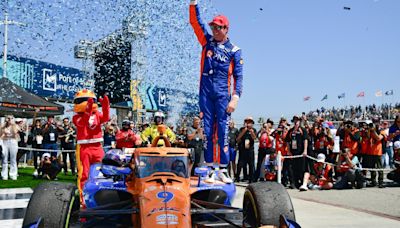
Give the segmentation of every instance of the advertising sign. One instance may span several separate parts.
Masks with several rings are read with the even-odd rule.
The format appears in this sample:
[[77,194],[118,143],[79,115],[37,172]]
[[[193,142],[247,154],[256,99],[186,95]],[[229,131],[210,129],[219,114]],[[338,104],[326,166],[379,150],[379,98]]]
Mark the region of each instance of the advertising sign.
[[[73,100],[74,94],[82,88],[92,88],[94,84],[94,80],[85,80],[83,72],[75,68],[66,67],[50,63],[35,60],[26,58],[13,56],[8,56],[7,65],[7,77],[13,82],[30,92],[39,96],[52,98],[56,99]],[[1,67],[0,74],[2,74],[3,70]]]

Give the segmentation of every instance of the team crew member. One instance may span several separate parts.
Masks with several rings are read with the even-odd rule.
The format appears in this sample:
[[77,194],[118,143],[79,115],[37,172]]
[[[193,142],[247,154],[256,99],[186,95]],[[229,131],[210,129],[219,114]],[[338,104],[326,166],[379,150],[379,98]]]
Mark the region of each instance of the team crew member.
[[[228,125],[231,113],[236,109],[239,98],[242,92],[242,68],[243,62],[240,48],[231,43],[228,37],[229,23],[227,18],[222,15],[216,16],[209,24],[212,31],[212,36],[207,30],[200,17],[197,0],[191,0],[190,11],[190,22],[199,41],[202,47],[201,63],[200,92],[199,96],[200,116],[204,122],[204,127],[206,138],[205,162],[209,167],[213,168],[213,163],[219,161],[221,169],[218,177],[228,183],[232,183],[232,179],[228,175],[226,168],[229,162],[228,141]],[[218,150],[214,148],[214,143],[213,139],[217,136],[218,140]],[[230,92],[232,75],[234,80],[233,93]],[[209,181],[212,182],[215,176],[211,171]],[[214,156],[214,149],[219,156]]]
[[[162,112],[155,112],[154,116],[154,120],[153,124],[145,129],[141,134],[141,139],[149,146],[151,146],[152,140],[156,138],[159,134],[157,126],[163,124],[165,116]],[[176,136],[174,132],[168,127],[166,127],[166,131],[165,133],[171,143],[175,143]],[[158,142],[158,146],[164,146],[164,142],[163,140],[159,140]]]
[[77,129],[77,141],[76,154],[78,165],[78,186],[81,198],[81,204],[85,205],[83,198],[82,191],[84,184],[88,177],[90,165],[101,161],[104,155],[104,152],[101,143],[103,140],[101,125],[109,120],[109,114],[110,106],[108,97],[105,94],[103,99],[98,99],[101,103],[103,113],[97,110],[98,106],[96,102],[96,96],[91,90],[84,89],[76,93],[74,100],[74,112],[77,112],[73,117],[73,122]]
[[136,145],[140,145],[141,143],[140,137],[135,134],[131,128],[129,120],[124,120],[122,123],[122,129],[118,130],[115,137],[116,139],[116,148],[119,149],[128,148],[132,148]]

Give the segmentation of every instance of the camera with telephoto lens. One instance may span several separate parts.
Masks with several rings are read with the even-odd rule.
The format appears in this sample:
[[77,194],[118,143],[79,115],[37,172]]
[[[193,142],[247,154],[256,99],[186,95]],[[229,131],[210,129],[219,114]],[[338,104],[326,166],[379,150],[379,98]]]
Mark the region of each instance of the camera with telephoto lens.
[[347,128],[351,128],[353,126],[350,124],[345,124],[346,129]]

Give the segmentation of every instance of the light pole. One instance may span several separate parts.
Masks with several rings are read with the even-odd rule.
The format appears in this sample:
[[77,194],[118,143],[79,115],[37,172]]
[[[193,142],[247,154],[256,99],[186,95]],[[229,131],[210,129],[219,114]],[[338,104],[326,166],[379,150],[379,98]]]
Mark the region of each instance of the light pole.
[[7,78],[7,54],[8,36],[8,25],[15,25],[22,26],[26,26],[26,24],[10,20],[8,20],[7,3],[6,4],[4,14],[5,17],[3,21],[0,21],[0,24],[4,25],[4,42],[3,49],[4,47],[3,54],[3,77]]
[[[86,87],[90,89],[92,89],[93,85],[91,83],[93,79],[92,74],[93,68],[92,70],[93,64],[93,60],[95,53],[95,52],[94,48],[96,44],[93,42],[89,40],[80,40],[78,46],[77,44],[74,48],[74,57],[78,59],[82,59],[82,70],[84,73],[84,87]],[[90,69],[89,67],[90,64]]]
[[[144,84],[143,80],[145,79],[146,74],[148,65],[147,62],[147,49],[146,38],[148,35],[150,23],[149,14],[148,16],[149,8],[148,10],[149,4],[144,0],[137,0],[135,3],[135,8],[143,10],[139,11],[135,11],[129,16],[125,19],[124,26],[124,30],[131,44],[131,81],[135,81],[134,82],[131,88],[131,94],[134,95],[132,100],[134,104],[132,108],[133,109],[134,117],[137,123],[141,125],[143,116],[146,112],[145,103],[146,105],[146,98],[142,95],[143,91],[141,91],[140,86]],[[143,99],[142,101],[141,96]]]

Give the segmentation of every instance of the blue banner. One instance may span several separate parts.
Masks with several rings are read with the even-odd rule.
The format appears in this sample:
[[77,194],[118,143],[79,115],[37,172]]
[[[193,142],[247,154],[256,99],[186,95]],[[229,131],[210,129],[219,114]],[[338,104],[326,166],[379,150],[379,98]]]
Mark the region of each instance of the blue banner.
[[[54,64],[21,57],[11,56],[9,55],[7,59],[7,78],[28,91],[39,96],[57,99],[72,100],[76,92],[83,88],[92,87],[95,81],[84,80],[84,74],[79,70],[75,68],[66,67]],[[3,69],[0,67],[0,74],[3,74]]]

